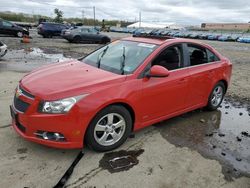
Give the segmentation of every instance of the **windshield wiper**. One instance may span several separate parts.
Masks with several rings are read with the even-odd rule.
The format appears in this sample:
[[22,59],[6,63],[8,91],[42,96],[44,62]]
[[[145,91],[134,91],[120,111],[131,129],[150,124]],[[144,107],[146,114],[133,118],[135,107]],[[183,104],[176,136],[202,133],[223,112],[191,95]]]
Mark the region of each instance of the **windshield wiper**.
[[125,46],[123,46],[123,51],[121,64],[120,69],[122,76],[124,74],[125,60],[126,59],[125,52]]
[[105,54],[109,47],[108,45],[103,51],[101,55],[102,56],[97,56],[99,57],[97,63],[97,67],[100,68],[101,62],[101,60]]

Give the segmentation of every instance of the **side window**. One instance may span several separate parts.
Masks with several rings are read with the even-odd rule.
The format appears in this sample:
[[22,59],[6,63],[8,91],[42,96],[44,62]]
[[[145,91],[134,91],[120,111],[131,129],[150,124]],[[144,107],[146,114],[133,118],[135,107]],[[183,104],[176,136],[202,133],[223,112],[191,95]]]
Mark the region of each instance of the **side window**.
[[214,53],[207,49],[208,62],[213,62],[221,60],[214,54]]
[[67,29],[68,28],[64,25],[60,25],[60,27],[63,31],[63,29]]
[[87,33],[89,31],[87,29],[83,28],[81,30],[82,33]]
[[190,61],[190,66],[198,65],[208,63],[207,53],[206,49],[198,45],[188,44],[188,50]]
[[12,23],[4,21],[2,23],[3,26],[8,27],[12,27]]
[[152,62],[152,66],[155,65],[159,65],[164,67],[168,69],[169,70],[173,70],[178,69],[183,67],[183,62],[182,49],[181,45],[175,45],[170,47],[169,47],[164,50],[164,51],[160,53],[156,59]]

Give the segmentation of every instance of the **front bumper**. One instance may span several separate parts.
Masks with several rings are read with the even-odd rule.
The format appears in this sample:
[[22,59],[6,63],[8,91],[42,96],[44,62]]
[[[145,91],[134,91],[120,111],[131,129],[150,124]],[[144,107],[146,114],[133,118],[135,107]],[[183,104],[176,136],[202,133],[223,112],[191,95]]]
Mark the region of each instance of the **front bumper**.
[[69,34],[62,34],[62,36],[61,34],[62,38],[67,39],[65,40],[72,41],[73,39],[73,35]]
[[[79,148],[83,148],[83,140],[84,130],[82,126],[81,120],[76,117],[78,116],[72,116],[72,114],[47,114],[31,113],[32,109],[32,106],[30,106],[28,111],[24,113],[20,112],[15,109],[14,105],[11,105],[10,107],[12,119],[12,125],[15,130],[19,135],[27,140],[51,147],[68,149]],[[64,135],[65,139],[64,141],[47,140],[37,136],[37,131],[41,131],[54,132]]]

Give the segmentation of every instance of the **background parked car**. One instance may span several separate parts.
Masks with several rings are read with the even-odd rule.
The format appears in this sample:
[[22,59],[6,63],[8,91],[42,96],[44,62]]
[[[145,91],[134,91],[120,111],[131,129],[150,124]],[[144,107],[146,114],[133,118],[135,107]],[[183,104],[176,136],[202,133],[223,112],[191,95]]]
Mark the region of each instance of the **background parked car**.
[[23,37],[24,33],[26,35],[29,35],[29,31],[26,29],[22,27],[8,21],[1,19],[0,20],[0,34],[10,35],[18,37]]
[[0,40],[0,58],[4,56],[7,52],[7,45],[6,45],[2,42]]
[[95,28],[85,27],[80,27],[75,29],[69,30],[71,29],[62,32],[62,37],[70,42],[80,43],[81,42],[99,43],[101,43],[105,44],[111,41],[111,40],[108,36],[100,34],[99,33]]
[[60,36],[62,31],[62,30],[67,29],[71,28],[70,27],[66,25],[58,23],[42,22],[37,28],[38,34],[42,35],[44,38],[56,36]]

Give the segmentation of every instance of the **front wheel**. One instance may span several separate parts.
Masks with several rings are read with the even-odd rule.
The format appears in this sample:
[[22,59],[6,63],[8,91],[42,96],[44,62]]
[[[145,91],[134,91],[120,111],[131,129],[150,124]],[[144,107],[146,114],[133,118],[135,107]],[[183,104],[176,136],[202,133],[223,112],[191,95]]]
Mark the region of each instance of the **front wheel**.
[[105,108],[99,112],[91,122],[87,130],[85,140],[88,146],[94,150],[99,151],[107,151],[112,150],[118,147],[124,143],[129,135],[131,131],[132,127],[132,119],[130,114],[127,109],[122,106],[118,105],[113,105]]
[[23,36],[23,33],[19,31],[20,32],[17,32],[16,36],[20,38],[24,37]]
[[218,82],[214,87],[210,95],[208,100],[207,109],[213,111],[211,110],[216,110],[220,105],[224,97],[226,89],[224,83],[222,82]]
[[110,39],[105,37],[101,39],[101,44],[106,44],[110,42]]

